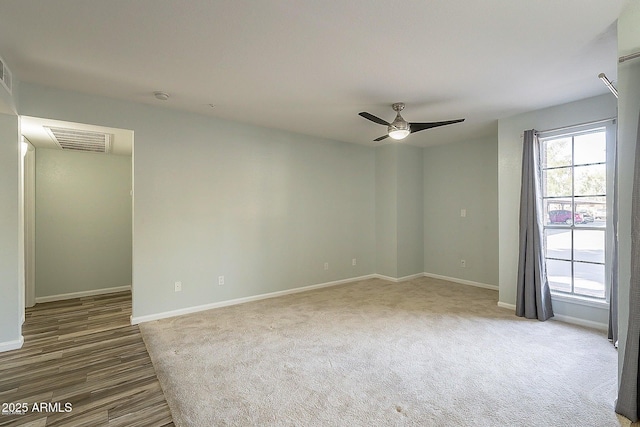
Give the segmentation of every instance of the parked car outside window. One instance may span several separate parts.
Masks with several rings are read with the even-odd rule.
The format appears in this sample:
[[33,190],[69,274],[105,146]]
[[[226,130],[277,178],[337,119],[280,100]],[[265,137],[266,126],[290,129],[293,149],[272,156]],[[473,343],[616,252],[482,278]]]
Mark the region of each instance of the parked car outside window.
[[594,222],[594,217],[590,212],[586,211],[580,211],[579,213],[582,217],[582,222],[585,223],[590,223]]
[[[572,224],[572,212],[568,210],[553,210],[549,212],[549,223],[559,223]],[[573,223],[578,224],[583,223],[584,220],[581,214],[576,212],[574,215]]]

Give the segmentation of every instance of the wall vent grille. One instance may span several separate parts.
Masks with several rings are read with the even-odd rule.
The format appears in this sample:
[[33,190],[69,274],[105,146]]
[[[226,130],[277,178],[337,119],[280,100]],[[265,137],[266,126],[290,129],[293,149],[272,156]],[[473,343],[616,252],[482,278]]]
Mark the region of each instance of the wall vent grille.
[[56,127],[49,127],[45,126],[45,128],[53,139],[61,149],[71,151],[77,151],[101,153],[109,153],[111,149],[111,135],[106,133],[73,129]]
[[0,82],[7,90],[11,95],[12,92],[12,75],[6,64],[6,63],[1,57],[0,60]]

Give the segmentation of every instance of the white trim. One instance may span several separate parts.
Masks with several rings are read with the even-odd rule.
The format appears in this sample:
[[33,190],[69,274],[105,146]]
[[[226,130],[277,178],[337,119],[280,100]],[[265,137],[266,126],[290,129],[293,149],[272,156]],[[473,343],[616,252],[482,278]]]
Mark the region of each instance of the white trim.
[[432,278],[439,279],[461,284],[477,287],[498,291],[499,287],[495,285],[486,284],[463,279],[439,275],[425,272],[422,276]]
[[18,340],[9,341],[5,342],[0,342],[0,352],[4,352],[19,349],[23,346],[24,342],[24,336],[23,338],[22,334]]
[[[555,314],[551,319],[556,321],[573,324],[577,325],[596,329],[604,331],[608,331],[608,325],[601,323],[592,321],[559,314]],[[515,311],[516,305],[502,302],[499,301],[497,304],[499,308],[507,309]]]
[[373,276],[376,278],[383,280],[389,281],[391,282],[398,283],[398,279],[389,276],[378,274],[374,274]]
[[507,309],[515,311],[516,307],[516,305],[498,301],[497,306],[504,309]]
[[318,284],[305,286],[291,289],[235,299],[217,302],[196,306],[141,316],[131,316],[131,324],[134,325],[141,323],[188,314],[218,308],[230,306],[254,301],[277,297],[297,293],[354,282],[379,277],[378,275],[372,274],[363,276]]
[[417,273],[419,274],[410,275],[395,279],[398,282],[402,282],[415,279],[424,277],[425,273]]
[[35,305],[35,215],[35,159],[36,155],[35,148],[24,136],[22,141],[27,143],[27,151],[24,156],[23,171],[22,177],[24,186],[23,203],[24,214],[22,218],[24,222],[24,242],[25,248],[24,253],[25,261],[24,259],[25,269],[24,273],[25,287],[25,306],[28,307]]
[[606,128],[606,124],[615,124],[616,119],[614,116],[609,118],[567,126],[546,130],[538,131],[537,134],[541,140],[551,138],[555,138],[566,135],[592,131],[599,128]]
[[596,329],[603,331],[608,331],[608,324],[581,319],[570,316],[562,315],[558,314],[554,314],[554,316],[550,319],[558,321]]
[[373,277],[389,281],[394,283],[398,283],[419,278],[424,277],[425,273],[418,273],[416,274],[410,275],[399,278],[394,278],[389,276],[378,274],[374,274]]
[[141,316],[131,316],[131,324],[134,325],[146,322],[188,314],[218,308],[229,306],[301,292],[369,279],[376,278],[392,282],[397,283],[423,277],[428,277],[445,280],[461,284],[484,288],[497,291],[498,287],[494,285],[490,285],[472,281],[427,273],[417,273],[417,274],[396,278],[379,274],[373,274],[318,284],[306,286],[280,291],[212,303]]
[[40,297],[35,298],[36,303],[42,303],[47,302],[64,300],[98,295],[121,292],[131,290],[131,286],[127,285],[127,286],[114,287],[94,290],[84,291],[62,294]]
[[604,300],[596,300],[573,295],[570,296],[551,292],[552,301],[558,301],[564,303],[574,304],[592,307],[604,310],[609,310],[609,303]]
[[[484,288],[498,291],[497,286],[428,273],[421,273],[399,278],[394,278],[379,274],[373,274],[323,283],[246,297],[212,303],[142,316],[131,316],[131,324],[133,325],[207,310],[240,304],[318,289],[374,278],[385,280],[396,283],[422,277],[429,277],[466,285]],[[606,331],[609,325],[564,315],[555,314],[553,320]],[[516,305],[498,301],[497,306],[504,309],[515,311]],[[117,292],[130,289],[129,285],[121,288],[111,288],[98,293]],[[81,293],[58,295],[58,297],[67,295],[71,298],[77,298]],[[0,344],[0,351],[2,351],[2,344]]]
[[466,285],[488,289],[498,291],[499,287],[495,285],[486,284],[478,282],[462,279],[447,276],[439,275],[431,273],[424,272],[412,275],[406,276],[399,278],[395,278],[379,274],[374,274],[374,277],[396,283],[423,277],[428,277]]

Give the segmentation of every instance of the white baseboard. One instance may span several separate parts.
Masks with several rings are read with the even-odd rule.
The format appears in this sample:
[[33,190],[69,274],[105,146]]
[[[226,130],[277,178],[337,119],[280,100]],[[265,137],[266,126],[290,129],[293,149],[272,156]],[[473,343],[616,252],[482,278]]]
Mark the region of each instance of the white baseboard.
[[[399,278],[395,278],[379,274],[373,274],[323,283],[246,297],[212,303],[141,316],[130,316],[132,325],[218,308],[287,295],[369,279],[376,278],[396,283],[423,277],[427,277],[498,291],[498,286],[424,272]],[[43,302],[116,292],[130,290],[129,286],[59,295],[48,297],[36,298],[36,302]],[[601,330],[608,330],[608,325],[597,322],[556,314],[553,319],[559,321]],[[504,309],[515,311],[516,305],[498,301],[497,306]],[[3,346],[0,342],[0,351],[5,351]],[[20,348],[22,344],[21,340],[19,346],[6,349]],[[11,342],[4,345],[15,344]]]
[[0,342],[0,352],[4,352],[19,349],[23,346],[24,342],[24,339],[22,335],[18,340],[9,341],[5,342]]
[[550,318],[553,320],[577,325],[595,329],[603,331],[608,331],[608,324],[603,324],[603,323],[586,320],[564,315],[554,314],[554,317]]
[[378,274],[374,274],[374,277],[379,279],[388,281],[396,283],[398,282],[398,279],[389,276]]
[[432,275],[425,273],[419,273],[417,274],[396,278],[379,274],[373,274],[318,284],[306,286],[280,291],[229,300],[201,305],[147,315],[141,316],[131,316],[131,324],[134,325],[146,322],[188,314],[206,310],[234,305],[270,298],[322,288],[364,280],[373,278],[377,278],[395,283],[406,281],[427,276],[438,278],[464,284],[492,289],[497,288],[492,286],[470,281],[462,281],[458,279]]
[[[608,324],[605,324],[588,320],[573,317],[559,314],[555,314],[550,320],[554,320],[595,329],[606,331],[608,330]],[[497,305],[502,308],[512,310],[515,312],[516,307],[514,304],[510,304],[502,302],[498,302]]]
[[511,310],[515,312],[516,306],[517,305],[501,302],[502,301],[498,301],[497,305],[498,307]]
[[451,277],[434,274],[426,272],[422,274],[423,277],[427,277],[444,280],[456,283],[472,286],[493,290],[498,291],[499,287],[495,285],[486,284],[478,282],[462,279]]
[[56,301],[79,298],[83,297],[99,295],[120,292],[131,290],[131,286],[119,286],[121,287],[116,287],[93,290],[76,292],[70,293],[62,294],[40,297],[36,297],[35,302],[40,303]]
[[398,283],[418,278],[424,277],[424,273],[417,273],[417,274],[406,276],[399,278],[394,278],[389,276],[378,274],[374,274],[373,277],[389,281],[394,283]]
[[363,276],[318,284],[305,286],[286,290],[246,297],[223,301],[196,306],[148,315],[131,317],[131,324],[134,325],[141,323],[167,318],[218,308],[271,298],[297,293],[333,286],[374,278],[379,276],[372,274]]

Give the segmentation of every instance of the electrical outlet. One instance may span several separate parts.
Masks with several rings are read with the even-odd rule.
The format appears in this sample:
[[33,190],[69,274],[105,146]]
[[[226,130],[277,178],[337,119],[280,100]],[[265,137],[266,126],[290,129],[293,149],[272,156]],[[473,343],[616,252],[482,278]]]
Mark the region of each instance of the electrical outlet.
[[460,216],[462,217],[466,217],[467,213],[466,209],[461,209],[460,212]]
[[352,266],[356,266],[357,262],[356,258],[353,258],[352,261]]
[[328,270],[329,268],[329,264],[330,263],[326,262],[324,264],[324,270]]
[[462,268],[466,268],[466,260],[462,259],[460,261],[460,267]]
[[224,276],[219,276],[218,279],[218,285],[224,285]]
[[177,292],[181,292],[182,290],[182,282],[180,281],[176,281],[174,284],[174,291]]

